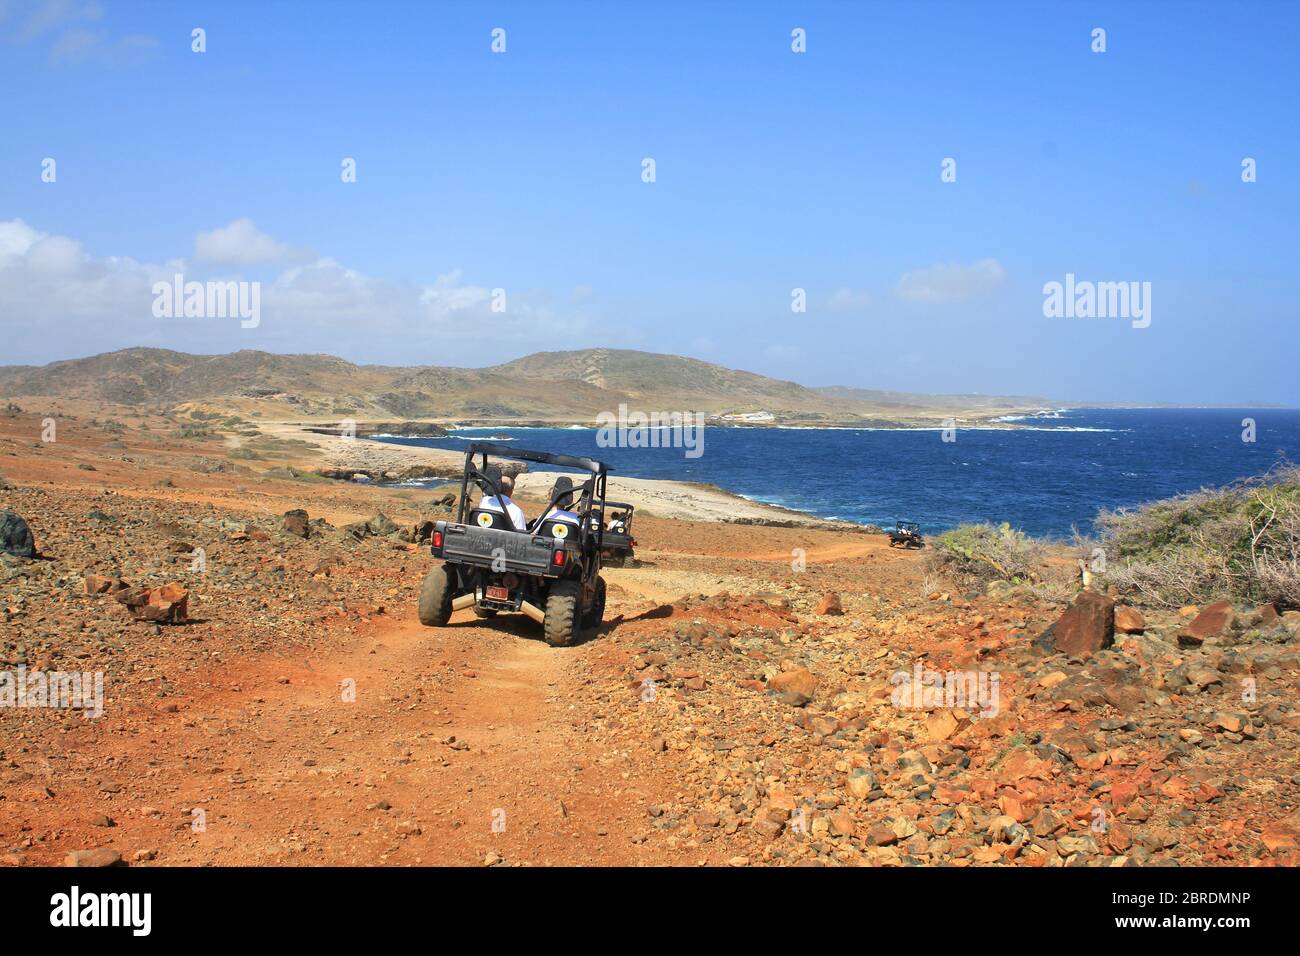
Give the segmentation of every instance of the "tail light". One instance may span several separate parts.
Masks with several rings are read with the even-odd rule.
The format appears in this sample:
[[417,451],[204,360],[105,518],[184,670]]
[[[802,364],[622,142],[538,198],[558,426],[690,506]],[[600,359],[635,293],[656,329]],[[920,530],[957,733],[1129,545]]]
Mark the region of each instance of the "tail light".
[[432,547],[435,549],[441,549],[443,545],[443,533],[436,529],[432,534],[431,541]]
[[556,549],[553,553],[552,562],[553,566],[559,568],[565,566],[566,558],[566,551],[563,549]]

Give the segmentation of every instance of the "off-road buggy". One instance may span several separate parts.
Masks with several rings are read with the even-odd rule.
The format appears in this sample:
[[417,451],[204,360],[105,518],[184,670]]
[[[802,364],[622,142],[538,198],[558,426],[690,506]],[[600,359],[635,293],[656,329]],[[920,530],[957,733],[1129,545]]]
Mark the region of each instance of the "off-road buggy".
[[634,550],[636,542],[632,534],[632,524],[634,509],[632,503],[605,501],[604,506],[608,515],[603,531],[602,557],[605,564],[614,567],[624,567],[635,566]]
[[923,548],[924,540],[919,528],[919,523],[908,521],[897,521],[895,529],[888,532],[890,547],[900,546],[904,548]]
[[[453,610],[472,606],[480,617],[491,617],[502,611],[521,612],[543,625],[545,640],[553,646],[569,645],[582,630],[601,626],[607,589],[600,572],[607,465],[592,459],[512,448],[487,441],[468,445],[455,521],[437,521],[431,533],[431,555],[443,561],[428,572],[420,590],[418,612],[422,625],[446,626]],[[540,514],[520,528],[505,508],[481,507],[501,502],[500,466],[489,464],[489,457],[576,469],[587,476],[567,491],[556,491]],[[471,492],[481,490],[481,500],[471,507]],[[562,514],[553,513],[558,501]]]

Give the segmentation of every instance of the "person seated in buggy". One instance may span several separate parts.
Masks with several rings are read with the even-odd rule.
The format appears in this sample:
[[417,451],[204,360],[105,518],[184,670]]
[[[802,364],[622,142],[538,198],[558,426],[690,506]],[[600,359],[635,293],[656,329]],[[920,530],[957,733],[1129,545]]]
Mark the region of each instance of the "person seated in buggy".
[[538,519],[537,528],[541,528],[549,521],[558,521],[575,526],[580,526],[580,518],[576,513],[566,510],[566,506],[571,505],[577,492],[573,491],[573,480],[567,475],[561,475],[556,478],[548,498],[551,505],[545,513]]
[[[495,495],[484,497],[475,508],[480,511],[491,511],[507,515],[513,530],[522,531],[527,530],[527,520],[523,511],[511,498],[514,488],[513,478],[489,468],[488,477],[494,480],[500,491],[500,499]],[[504,513],[501,502],[504,501]]]
[[616,534],[626,534],[627,530],[626,525],[628,514],[627,512],[614,511],[610,516],[609,522],[607,526],[607,530]]

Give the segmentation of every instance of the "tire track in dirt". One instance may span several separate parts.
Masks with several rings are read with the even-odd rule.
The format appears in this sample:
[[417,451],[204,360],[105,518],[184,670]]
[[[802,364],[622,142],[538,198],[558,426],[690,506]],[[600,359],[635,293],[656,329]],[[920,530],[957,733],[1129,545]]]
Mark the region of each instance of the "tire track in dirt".
[[[645,815],[645,800],[617,773],[618,756],[603,753],[584,730],[588,714],[572,703],[591,644],[559,649],[548,647],[529,621],[511,615],[485,625],[461,611],[446,629],[423,628],[412,611],[332,654],[296,661],[266,656],[241,659],[201,677],[177,681],[179,711],[156,713],[141,705],[101,718],[79,743],[86,758],[79,772],[62,772],[55,799],[7,801],[0,825],[14,812],[27,817],[18,827],[57,820],[48,849],[32,851],[31,862],[58,863],[66,849],[111,844],[130,860],[137,849],[157,849],[157,862],[173,864],[479,864],[492,855],[516,864],[654,863],[630,838]],[[117,823],[107,832],[87,823],[99,808]],[[203,832],[192,829],[194,807],[207,815]],[[344,681],[355,681],[355,702],[343,700]]]

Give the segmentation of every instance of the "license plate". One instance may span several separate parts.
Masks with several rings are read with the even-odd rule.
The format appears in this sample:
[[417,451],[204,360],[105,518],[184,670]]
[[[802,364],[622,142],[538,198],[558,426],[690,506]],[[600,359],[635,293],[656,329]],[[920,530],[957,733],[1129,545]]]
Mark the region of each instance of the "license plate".
[[506,601],[509,599],[509,591],[506,587],[488,586],[486,589],[486,597],[493,600]]

